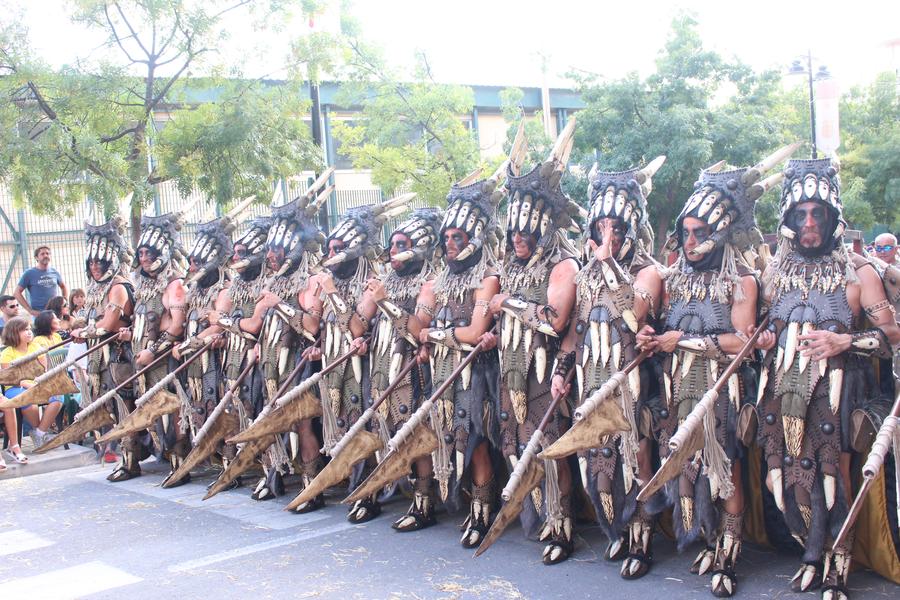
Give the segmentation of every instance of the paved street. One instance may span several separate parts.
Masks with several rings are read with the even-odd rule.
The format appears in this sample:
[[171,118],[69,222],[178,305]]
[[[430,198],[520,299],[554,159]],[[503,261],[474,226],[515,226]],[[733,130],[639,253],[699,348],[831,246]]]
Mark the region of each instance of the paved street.
[[[674,556],[672,543],[660,538],[656,545],[657,564],[645,579],[630,583],[620,579],[617,566],[602,561],[604,544],[598,529],[581,530],[573,560],[548,568],[540,563],[541,545],[524,540],[518,528],[510,530],[489,552],[476,560],[458,545],[458,520],[442,513],[438,527],[402,536],[390,530],[390,523],[406,509],[406,499],[390,503],[381,517],[360,527],[348,524],[338,496],[330,496],[327,509],[307,515],[292,515],[281,509],[297,491],[274,501],[260,503],[250,500],[246,488],[220,494],[207,502],[201,501],[208,478],[169,491],[158,487],[164,468],[151,460],[145,463],[145,477],[116,485],[105,482],[109,466],[91,466],[0,482],[0,598],[21,600],[81,598],[137,599],[184,598],[528,598],[709,598],[708,577],[692,576],[686,571],[697,550]],[[788,582],[799,560],[746,545],[740,566],[739,598],[801,598],[789,592]],[[856,573],[851,579],[853,599],[897,597],[898,587],[870,573]]]

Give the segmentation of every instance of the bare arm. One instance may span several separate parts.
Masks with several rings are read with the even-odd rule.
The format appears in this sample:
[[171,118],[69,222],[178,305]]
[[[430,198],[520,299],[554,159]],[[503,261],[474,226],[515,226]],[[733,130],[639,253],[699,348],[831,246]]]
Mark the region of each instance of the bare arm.
[[548,306],[553,308],[556,315],[550,322],[555,331],[561,334],[568,324],[575,300],[576,294],[575,277],[578,270],[577,263],[573,260],[564,260],[557,264],[551,272],[548,290]]
[[168,284],[163,299],[163,305],[169,312],[170,319],[169,324],[165,331],[172,336],[177,338],[181,336],[183,332],[186,319],[186,293],[181,279],[176,279]]
[[660,305],[664,286],[662,278],[654,265],[650,265],[638,272],[633,285],[634,299],[633,311],[640,327],[646,324],[648,319],[651,314],[655,315]]
[[68,299],[69,295],[69,289],[67,285],[63,280],[61,276],[60,277],[59,282],[59,286],[61,291],[61,295],[65,298]]
[[24,287],[18,284],[14,292],[14,296],[21,306],[29,313],[33,315],[35,314],[35,312],[27,301],[24,295]]
[[493,320],[491,313],[482,309],[499,291],[499,278],[491,276],[483,279],[481,289],[477,290],[474,295],[474,299],[476,303],[481,302],[483,305],[476,305],[469,325],[464,327],[456,327],[453,332],[459,342],[476,345],[481,335],[488,331]]
[[129,302],[129,298],[125,287],[120,283],[112,286],[109,291],[108,302],[104,310],[103,316],[95,325],[96,329],[102,329],[110,332],[117,331],[121,326],[122,320],[121,318]]
[[[744,299],[740,301],[735,301],[732,307],[731,314],[732,325],[736,331],[744,332],[755,327],[756,323],[758,287],[755,277],[751,276],[745,276],[740,279],[744,294]],[[745,344],[745,340],[741,339],[738,335],[731,333],[718,335],[718,342],[723,352],[730,354],[737,354]]]

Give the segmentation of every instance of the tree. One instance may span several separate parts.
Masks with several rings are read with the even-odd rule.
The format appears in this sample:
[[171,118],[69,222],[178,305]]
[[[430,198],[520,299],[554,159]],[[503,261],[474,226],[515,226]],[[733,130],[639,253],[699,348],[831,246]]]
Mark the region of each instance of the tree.
[[153,186],[174,179],[183,193],[195,186],[221,203],[253,193],[267,198],[275,180],[317,164],[319,158],[300,119],[307,109],[293,88],[264,85],[261,81],[185,78],[200,69],[213,73],[223,68],[216,61],[215,47],[227,38],[222,18],[236,10],[263,21],[285,8],[278,0],[79,0],[74,3],[73,20],[105,33],[111,58],[101,61],[78,60],[59,70],[50,69],[27,51],[26,32],[4,25],[0,39],[0,93],[14,101],[0,112],[0,173],[8,176],[16,199],[43,213],[65,210],[82,201],[86,193],[109,210],[117,199],[132,191],[131,219],[135,236],[142,206],[152,197]]
[[[574,75],[587,107],[577,115],[576,146],[589,161],[596,150],[603,170],[621,170],[644,164],[658,155],[667,155],[666,163],[653,179],[653,191],[648,200],[651,219],[657,240],[663,240],[690,193],[699,171],[720,160],[739,166],[752,165],[770,151],[791,140],[791,124],[796,118],[785,106],[784,98],[778,87],[779,77],[774,72],[755,73],[742,63],[727,61],[716,53],[704,48],[694,19],[687,15],[679,15],[673,20],[670,34],[656,61],[656,72],[644,79],[633,73],[617,80],[606,81]],[[771,197],[763,201],[763,206],[771,206]]]
[[413,72],[407,75],[397,73],[386,65],[378,51],[365,43],[355,30],[345,30],[343,72],[346,79],[339,101],[343,106],[361,106],[361,114],[354,123],[334,123],[334,135],[357,168],[372,169],[372,181],[386,191],[409,190],[417,193],[420,199],[431,205],[441,205],[450,186],[476,168],[479,162],[479,150],[474,136],[462,120],[462,115],[471,114],[474,103],[474,90],[463,86],[438,84],[434,81],[425,54],[420,54]]

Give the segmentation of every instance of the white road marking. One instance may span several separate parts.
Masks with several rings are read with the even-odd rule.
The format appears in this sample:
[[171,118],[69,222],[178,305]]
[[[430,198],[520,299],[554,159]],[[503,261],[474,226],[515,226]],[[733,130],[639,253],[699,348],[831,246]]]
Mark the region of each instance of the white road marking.
[[51,571],[38,575],[20,578],[0,584],[0,598],[27,598],[31,600],[64,600],[80,598],[107,590],[140,582],[142,579],[121,570],[98,561],[94,561],[80,565]]
[[41,548],[53,545],[54,543],[28,531],[20,529],[0,533],[0,557]]
[[330,515],[319,512],[302,515],[286,511],[284,507],[293,496],[286,496],[284,503],[276,499],[263,502],[254,501],[249,496],[248,487],[222,492],[207,501],[201,500],[205,494],[205,486],[197,483],[191,483],[172,489],[165,489],[158,486],[162,479],[157,476],[147,476],[116,483],[106,483],[106,472],[80,475],[84,479],[100,482],[115,489],[121,489],[189,507],[202,509],[214,514],[256,526],[276,530],[282,530],[299,527],[330,518]]
[[183,572],[193,570],[213,564],[288,545],[331,534],[336,533],[356,527],[353,523],[344,522],[332,526],[319,529],[311,530],[294,535],[256,544],[254,544],[172,565],[168,568],[168,572]]

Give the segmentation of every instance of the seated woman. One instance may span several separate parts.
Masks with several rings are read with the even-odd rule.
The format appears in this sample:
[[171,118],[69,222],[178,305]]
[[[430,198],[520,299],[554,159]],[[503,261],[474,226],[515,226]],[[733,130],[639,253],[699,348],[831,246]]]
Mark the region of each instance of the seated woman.
[[[39,351],[42,347],[34,342],[34,336],[27,319],[23,317],[16,317],[7,322],[2,334],[2,343],[6,346],[0,354],[0,367],[5,368],[14,360],[33,352]],[[50,402],[44,409],[42,415],[39,406],[31,405],[23,408],[22,413],[27,422],[34,428],[31,435],[36,448],[50,439],[47,432],[49,427],[55,420],[62,407],[62,403],[59,398],[52,398]],[[4,419],[7,423],[7,431],[10,436],[10,442],[16,441],[16,445],[10,444],[10,451],[20,464],[28,461],[19,448],[17,433],[9,433],[10,427],[10,422],[15,423],[15,412],[10,421],[5,410]],[[19,386],[7,387],[4,395],[8,398],[14,398],[35,384],[34,380],[22,380]],[[46,356],[42,356],[36,359],[46,366]]]
[[[58,330],[61,339],[68,339],[68,333],[73,327],[73,323],[74,319],[72,318],[69,303],[64,296],[55,296],[48,301],[45,310],[52,311],[59,321]],[[40,335],[37,331],[35,335]]]
[[[35,318],[33,328],[34,338],[33,343],[42,348],[47,348],[61,342],[62,338],[60,334],[61,328],[61,320],[53,310],[49,309],[41,312]],[[62,298],[61,296],[56,298]]]

